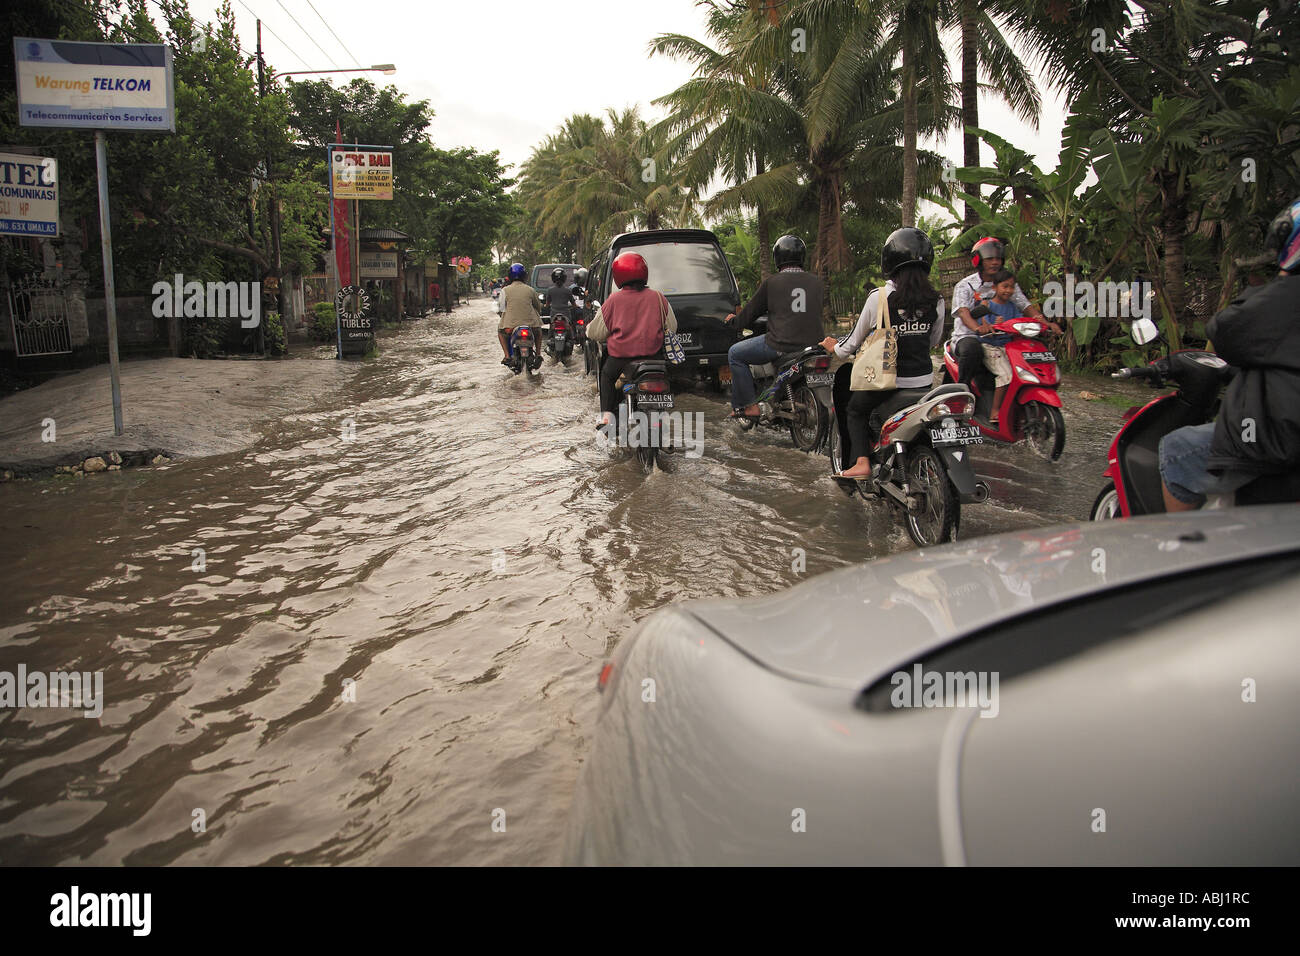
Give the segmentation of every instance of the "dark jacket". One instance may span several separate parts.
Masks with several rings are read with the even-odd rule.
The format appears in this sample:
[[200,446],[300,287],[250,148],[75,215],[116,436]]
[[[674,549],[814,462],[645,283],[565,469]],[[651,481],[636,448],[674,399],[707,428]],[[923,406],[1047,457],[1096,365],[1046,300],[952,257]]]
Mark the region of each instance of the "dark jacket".
[[562,286],[553,285],[545,291],[548,306],[553,315],[558,312],[567,312],[573,306],[573,297],[569,289]]
[[824,290],[821,278],[813,273],[793,269],[770,276],[760,284],[755,294],[736,315],[734,325],[739,331],[750,327],[758,317],[768,315],[766,339],[768,346],[781,353],[795,352],[820,342],[825,336],[822,324],[822,311]]
[[1205,330],[1217,354],[1239,371],[1225,391],[1207,463],[1212,472],[1234,471],[1258,475],[1290,471],[1300,466],[1300,276],[1279,277],[1261,286],[1249,289],[1210,320]]

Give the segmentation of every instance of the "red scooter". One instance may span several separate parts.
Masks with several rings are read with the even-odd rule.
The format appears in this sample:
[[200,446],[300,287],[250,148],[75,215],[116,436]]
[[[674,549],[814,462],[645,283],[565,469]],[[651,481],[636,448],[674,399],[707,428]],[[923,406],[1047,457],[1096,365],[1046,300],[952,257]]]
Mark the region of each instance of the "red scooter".
[[[1036,340],[1048,328],[1043,320],[1021,317],[997,322],[991,328],[1014,337],[1004,345],[1013,375],[1002,401],[996,427],[988,423],[994,389],[993,377],[984,367],[974,378],[970,388],[976,397],[976,418],[972,419],[984,436],[1000,442],[1011,443],[1024,440],[1037,455],[1053,461],[1059,459],[1065,445],[1065,427],[1058,390],[1060,382],[1056,356]],[[958,365],[950,339],[944,348],[945,383],[958,381]],[[977,319],[989,314],[987,307],[981,304],[971,310],[972,316]]]

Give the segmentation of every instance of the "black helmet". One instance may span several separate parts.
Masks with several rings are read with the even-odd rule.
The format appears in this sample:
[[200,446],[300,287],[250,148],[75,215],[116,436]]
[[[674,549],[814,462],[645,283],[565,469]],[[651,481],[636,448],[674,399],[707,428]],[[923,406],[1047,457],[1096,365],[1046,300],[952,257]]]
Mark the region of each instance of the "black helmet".
[[574,284],[585,289],[589,274],[588,270],[584,268],[578,268],[574,275]]
[[773,244],[772,253],[775,267],[778,271],[784,267],[793,265],[801,268],[805,265],[806,253],[806,245],[801,239],[792,235],[783,235]]
[[903,227],[891,233],[883,246],[881,254],[881,267],[886,278],[892,278],[902,267],[910,265],[922,265],[928,274],[934,259],[934,246],[926,233],[913,227]]
[[565,270],[558,267],[552,271],[551,276],[554,283],[561,284],[564,280],[566,276]]

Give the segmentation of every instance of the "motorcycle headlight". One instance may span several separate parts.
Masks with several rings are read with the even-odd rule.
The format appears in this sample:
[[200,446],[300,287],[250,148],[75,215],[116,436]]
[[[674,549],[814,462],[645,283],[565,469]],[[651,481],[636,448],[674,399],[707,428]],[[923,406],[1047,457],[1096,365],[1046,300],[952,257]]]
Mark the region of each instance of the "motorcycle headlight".
[[1037,337],[1041,332],[1043,328],[1041,325],[1035,322],[1024,322],[1022,323],[1015,323],[1014,327],[1017,332],[1023,336],[1031,338]]
[[1039,377],[1029,370],[1023,367],[1017,366],[1015,369],[1016,376],[1023,382],[1037,384],[1041,383]]

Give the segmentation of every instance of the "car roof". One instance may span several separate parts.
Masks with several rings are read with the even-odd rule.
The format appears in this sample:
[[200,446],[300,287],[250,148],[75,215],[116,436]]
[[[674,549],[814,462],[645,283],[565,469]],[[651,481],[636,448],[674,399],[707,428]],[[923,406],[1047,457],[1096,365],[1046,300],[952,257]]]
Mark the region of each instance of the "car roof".
[[646,244],[659,241],[670,241],[674,242],[695,241],[718,243],[717,237],[711,230],[682,228],[676,229],[646,230],[619,234],[610,243],[610,249],[625,245]]
[[690,602],[680,608],[763,666],[794,679],[826,686],[860,689],[928,653],[967,636],[1011,620],[1143,582],[1300,549],[1300,503],[1149,516],[1007,533],[897,554],[824,574],[772,596]]

